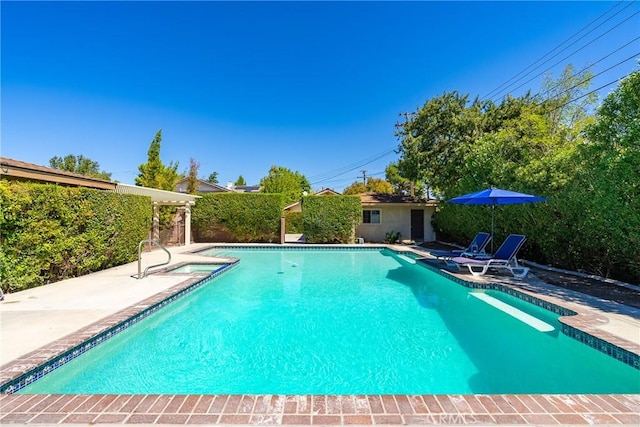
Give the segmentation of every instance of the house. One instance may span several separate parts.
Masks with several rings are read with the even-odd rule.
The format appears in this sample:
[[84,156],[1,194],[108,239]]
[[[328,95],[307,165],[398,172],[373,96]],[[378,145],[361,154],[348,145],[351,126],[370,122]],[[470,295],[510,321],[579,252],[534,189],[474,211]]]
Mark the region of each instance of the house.
[[[196,179],[198,186],[196,192],[199,193],[204,193],[227,192],[233,192],[234,190],[224,186],[199,179]],[[176,186],[175,191],[181,193],[186,193],[188,185],[188,178],[183,178],[178,182]]]
[[362,206],[362,223],[356,228],[356,236],[367,242],[384,242],[388,233],[400,233],[400,240],[405,241],[409,240],[417,242],[435,241],[435,233],[431,224],[431,220],[436,208],[436,201],[432,199],[427,199],[409,196],[371,193],[360,194]]
[[82,187],[105,190],[116,191],[117,183],[66,171],[8,158],[0,157],[0,178],[9,180],[26,182],[49,183],[66,186],[77,187]]

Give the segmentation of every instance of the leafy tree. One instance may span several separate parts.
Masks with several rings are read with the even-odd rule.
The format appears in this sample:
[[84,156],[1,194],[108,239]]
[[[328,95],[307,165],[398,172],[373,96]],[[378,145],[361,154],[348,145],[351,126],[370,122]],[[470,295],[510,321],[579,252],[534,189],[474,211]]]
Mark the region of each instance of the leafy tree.
[[[393,194],[404,195],[411,195],[411,190],[412,182],[408,179],[401,175],[399,165],[400,161],[396,162],[393,162],[388,165],[385,170],[385,179],[393,186]],[[418,181],[413,183],[414,191],[414,195],[423,195],[426,193],[425,186],[423,182]]]
[[236,186],[245,186],[247,185],[245,180],[243,176],[241,174],[237,179],[234,184]]
[[438,192],[460,178],[459,168],[464,162],[464,157],[469,150],[475,139],[482,134],[482,114],[483,104],[477,100],[468,106],[468,95],[462,95],[454,91],[429,100],[424,105],[411,119],[404,124],[396,134],[400,140],[399,150],[401,158],[398,164],[400,175],[412,182],[426,182]]
[[309,192],[311,188],[310,184],[306,177],[298,172],[294,172],[284,167],[272,166],[267,176],[263,177],[260,182],[261,192],[266,193],[276,193],[283,194],[287,204],[300,200],[304,192]]
[[208,182],[213,184],[217,184],[219,183],[218,178],[218,172],[214,171],[213,171],[206,180]]
[[587,247],[583,254],[589,261],[589,267],[597,273],[608,277],[614,272],[620,277],[633,283],[640,281],[640,247],[637,243],[640,239],[640,120],[640,71],[635,71],[620,82],[619,86],[604,99],[595,116],[595,121],[587,127],[585,133],[590,143],[581,145],[581,159],[583,166],[577,175],[575,196],[579,208],[581,229]]
[[157,132],[148,149],[148,159],[146,163],[139,165],[139,174],[135,179],[136,185],[165,190],[170,191],[174,191],[177,183],[183,176],[177,172],[178,162],[170,162],[168,166],[165,166],[160,159],[160,153],[162,137],[162,131],[160,128]]
[[49,161],[50,167],[87,176],[110,181],[111,179],[111,173],[100,171],[99,163],[81,155],[76,156],[71,153],[63,158],[56,156],[52,157]]
[[546,75],[542,90],[538,97],[542,100],[550,125],[549,129],[551,136],[555,136],[559,132],[570,132],[566,137],[571,137],[572,131],[581,123],[589,118],[587,108],[597,100],[597,92],[587,93],[593,75],[588,69],[580,72],[575,72],[574,68],[570,63],[563,71],[557,80],[553,80],[551,75]]
[[365,193],[368,191],[366,185],[361,182],[357,181],[346,187],[343,191],[343,195],[356,195]]
[[383,179],[370,177],[367,180],[366,186],[368,191],[375,193],[384,194],[393,194],[393,186],[387,181]]
[[411,184],[409,180],[401,175],[398,165],[398,162],[391,162],[385,169],[385,177],[388,182],[390,182],[393,188],[393,193],[400,195],[409,194]]
[[373,178],[369,177],[367,181],[366,185],[360,182],[355,182],[346,188],[343,192],[344,195],[355,195],[364,193],[369,192],[383,194],[393,194],[393,189],[392,184],[385,180],[377,178]]
[[190,164],[189,171],[187,177],[187,188],[186,190],[188,194],[196,194],[198,189],[198,179],[197,177],[200,164],[190,157]]

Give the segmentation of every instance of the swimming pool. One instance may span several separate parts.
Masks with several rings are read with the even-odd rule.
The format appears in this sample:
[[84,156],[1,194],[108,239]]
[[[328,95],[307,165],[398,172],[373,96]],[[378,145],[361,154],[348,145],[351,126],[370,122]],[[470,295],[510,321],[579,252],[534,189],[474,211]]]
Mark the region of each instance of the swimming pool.
[[482,292],[554,327],[545,333],[487,303],[472,292],[388,250],[272,250],[217,250],[213,254],[242,258],[237,267],[23,389],[27,393],[151,393],[308,394],[541,393],[585,393],[638,392],[639,371],[590,348],[558,332],[557,315],[494,291]]

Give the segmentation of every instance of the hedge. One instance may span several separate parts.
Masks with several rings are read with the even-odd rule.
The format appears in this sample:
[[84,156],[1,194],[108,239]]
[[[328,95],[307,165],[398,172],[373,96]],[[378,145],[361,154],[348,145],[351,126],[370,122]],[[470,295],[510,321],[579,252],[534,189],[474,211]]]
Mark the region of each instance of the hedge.
[[194,234],[194,240],[198,242],[220,241],[237,242],[278,242],[280,238],[280,220],[284,203],[282,194],[238,193],[209,193],[203,195],[192,209],[192,227]]
[[361,201],[359,196],[340,196],[336,195],[331,197],[321,196],[304,196],[302,204],[303,224],[305,239],[306,243],[353,243],[355,238],[355,229],[362,219],[362,214]]
[[137,258],[137,246],[140,241],[148,237],[152,216],[151,202],[149,197],[119,194],[100,190],[60,186],[53,184],[24,183],[2,180],[0,184],[0,284],[4,291],[17,291],[131,262]]
[[296,234],[300,234],[304,233],[303,220],[302,212],[295,212],[285,211],[284,215],[286,220],[286,233]]

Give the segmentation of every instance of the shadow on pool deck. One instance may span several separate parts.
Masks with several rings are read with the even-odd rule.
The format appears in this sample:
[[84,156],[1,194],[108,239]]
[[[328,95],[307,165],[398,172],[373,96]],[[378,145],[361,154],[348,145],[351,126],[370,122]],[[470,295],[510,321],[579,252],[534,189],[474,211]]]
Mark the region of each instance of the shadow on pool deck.
[[[586,277],[574,274],[548,270],[532,266],[530,268],[530,274],[544,282],[556,286],[548,289],[553,295],[566,300],[571,301],[588,304],[593,302],[593,296],[601,301],[601,306],[608,311],[613,312],[618,312],[620,307],[616,304],[607,304],[603,301],[609,301],[638,309],[640,309],[640,291],[635,290],[630,287],[621,286],[591,277]],[[439,242],[428,242],[422,244],[421,247],[427,250],[440,249],[456,249],[451,245]],[[592,298],[586,298],[581,295],[587,295]]]

